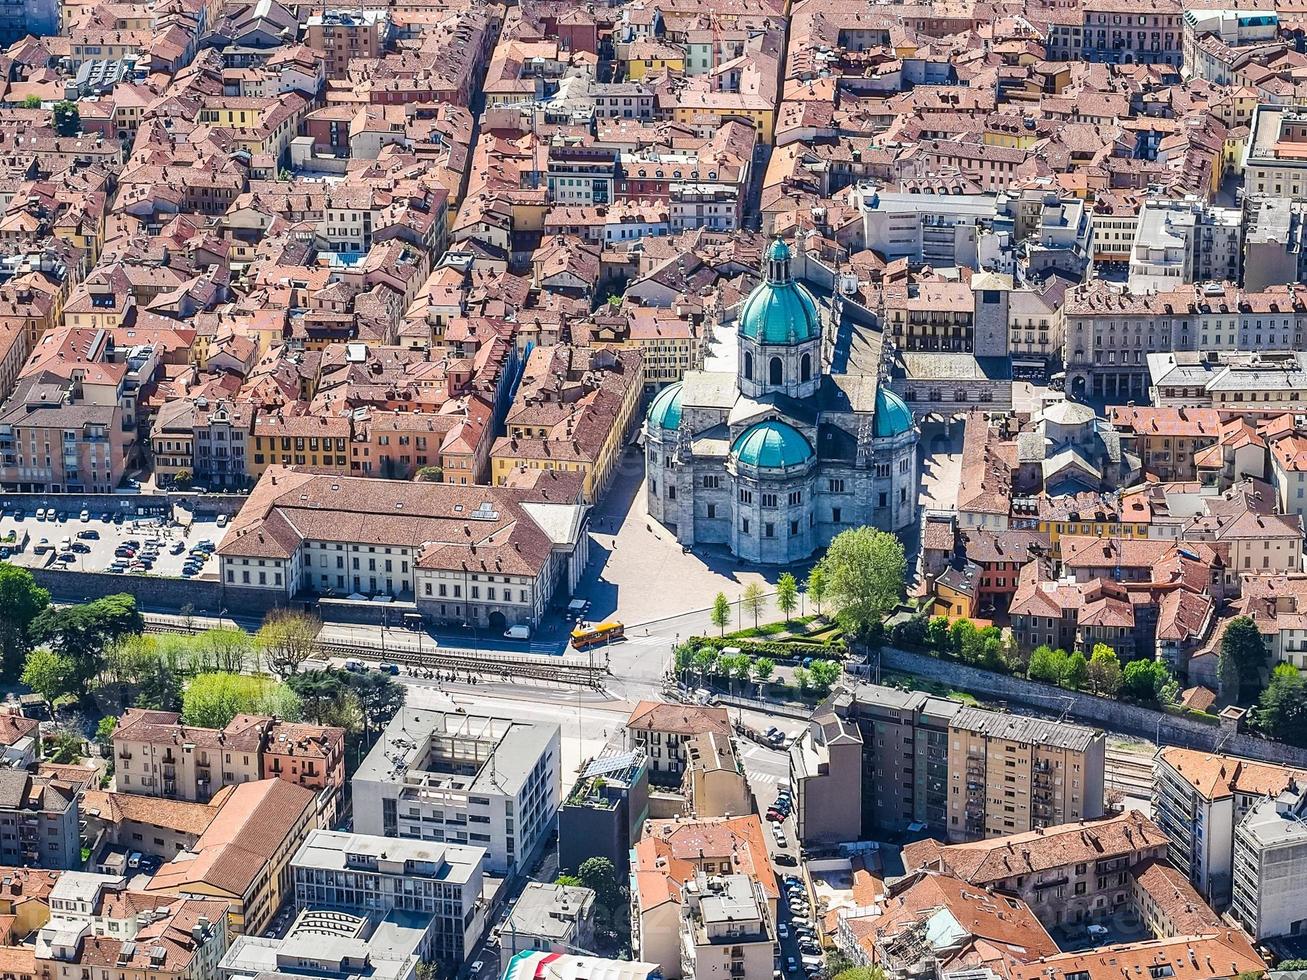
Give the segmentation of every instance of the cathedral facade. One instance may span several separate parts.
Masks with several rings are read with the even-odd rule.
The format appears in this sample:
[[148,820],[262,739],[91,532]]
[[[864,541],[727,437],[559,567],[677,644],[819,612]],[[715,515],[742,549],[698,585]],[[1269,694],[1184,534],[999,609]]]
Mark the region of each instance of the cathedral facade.
[[743,303],[738,322],[739,355],[737,373],[693,372],[656,394],[644,422],[649,514],[673,531],[684,545],[723,544],[742,561],[781,565],[805,560],[844,529],[865,525],[896,532],[912,526],[917,519],[919,431],[906,404],[873,376],[829,373],[822,362],[822,310],[811,293],[791,276],[789,248],[779,239],[767,249],[765,279]]

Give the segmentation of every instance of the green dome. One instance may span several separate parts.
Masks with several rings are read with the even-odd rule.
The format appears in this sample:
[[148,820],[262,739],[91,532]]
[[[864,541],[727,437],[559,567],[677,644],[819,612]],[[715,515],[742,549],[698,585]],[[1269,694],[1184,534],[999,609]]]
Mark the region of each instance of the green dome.
[[879,438],[893,437],[909,431],[913,428],[912,413],[904,400],[882,384],[877,390],[874,418],[874,437]]
[[816,301],[805,287],[791,280],[780,282],[765,281],[755,288],[746,300],[740,315],[739,334],[763,344],[794,344],[813,340],[819,336],[820,328]]
[[679,429],[682,415],[682,405],[681,401],[682,385],[679,381],[662,389],[653,400],[647,413],[647,421],[650,426],[656,426],[669,430]]
[[768,250],[766,257],[768,261],[787,261],[792,257],[789,248],[781,238],[777,237],[773,241]]
[[787,423],[777,420],[768,420],[749,427],[734,442],[730,450],[740,463],[761,469],[779,469],[801,465],[813,458],[813,451],[803,434]]

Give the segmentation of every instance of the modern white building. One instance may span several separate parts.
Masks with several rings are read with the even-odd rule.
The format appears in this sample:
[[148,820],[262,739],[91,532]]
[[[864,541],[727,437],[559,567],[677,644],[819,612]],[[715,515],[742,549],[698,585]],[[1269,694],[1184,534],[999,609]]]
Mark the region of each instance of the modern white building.
[[1136,228],[1129,266],[1130,289],[1137,292],[1172,290],[1184,284],[1211,280],[1237,282],[1241,272],[1243,213],[1241,209],[1213,207],[1195,198],[1181,201],[1160,199],[1147,201],[1141,210]]
[[1273,799],[1266,798],[1257,803],[1241,822],[1235,831],[1232,906],[1231,911],[1257,942],[1282,936],[1299,936],[1307,933],[1307,819],[1307,784],[1296,784]]
[[[395,912],[431,916],[435,921],[422,925],[426,935],[415,949],[421,958],[460,964],[479,939],[484,925],[483,886],[486,853],[484,848],[321,830],[311,832],[290,863],[295,903],[300,910],[339,910],[364,916]],[[257,966],[259,957],[248,949],[242,959],[228,961],[231,966]],[[417,920],[394,918],[397,942]],[[361,931],[345,931],[340,937],[361,941]],[[394,980],[408,980],[398,966]]]
[[1234,757],[1169,746],[1161,748],[1155,757],[1153,806],[1153,818],[1171,841],[1167,856],[1218,912],[1226,908],[1231,900],[1236,827],[1262,800],[1273,800],[1293,785],[1307,785],[1307,772]]
[[520,721],[513,718],[405,707],[400,710],[353,777],[354,827],[358,833],[484,848],[486,871],[497,874],[512,874],[551,830],[560,799],[561,773],[560,729],[558,724]]

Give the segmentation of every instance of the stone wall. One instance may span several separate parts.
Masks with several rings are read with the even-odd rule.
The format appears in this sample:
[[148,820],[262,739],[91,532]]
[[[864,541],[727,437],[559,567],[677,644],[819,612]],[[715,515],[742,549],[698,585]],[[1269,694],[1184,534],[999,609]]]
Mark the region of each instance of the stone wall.
[[1200,750],[1213,751],[1219,747],[1222,753],[1273,763],[1307,767],[1307,750],[1245,734],[1229,734],[1219,727],[1143,707],[984,670],[918,653],[885,647],[880,654],[881,668],[908,673],[990,699],[1000,699],[1055,715],[1066,709],[1067,717],[1112,731]]
[[234,616],[258,616],[279,605],[286,605],[285,595],[273,590],[226,588],[219,581],[76,571],[51,567],[30,569],[37,583],[48,590],[56,601],[77,602],[95,599],[114,594],[127,593],[135,596],[141,610],[174,613],[188,603],[197,615],[216,615],[224,609]]

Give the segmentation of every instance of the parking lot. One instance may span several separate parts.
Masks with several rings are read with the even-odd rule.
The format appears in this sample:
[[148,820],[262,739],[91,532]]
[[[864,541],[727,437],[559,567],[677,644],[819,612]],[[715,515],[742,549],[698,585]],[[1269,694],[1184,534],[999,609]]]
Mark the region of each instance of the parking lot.
[[[169,505],[161,516],[89,511],[63,512],[53,507],[21,510],[6,506],[0,519],[0,558],[28,567],[60,567],[75,571],[151,575],[176,578],[217,579],[218,563],[212,554],[226,533],[226,519],[210,517],[193,518],[187,511]],[[189,563],[192,573],[183,573]]]

